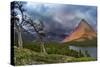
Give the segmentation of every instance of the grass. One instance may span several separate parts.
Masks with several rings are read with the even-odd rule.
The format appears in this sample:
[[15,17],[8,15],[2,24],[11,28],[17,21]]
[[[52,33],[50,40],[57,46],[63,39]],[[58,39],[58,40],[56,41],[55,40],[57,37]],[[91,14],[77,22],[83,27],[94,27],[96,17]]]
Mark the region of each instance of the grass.
[[14,52],[15,54],[14,59],[15,65],[24,65],[28,64],[26,65],[37,64],[45,64],[56,63],[60,63],[71,62],[75,62],[88,61],[93,61],[97,60],[89,57],[85,57],[77,58],[69,56],[57,54],[49,54],[45,55],[39,52],[36,52],[29,49],[23,48],[14,48]]
[[23,48],[14,47],[14,61],[15,65],[24,65],[28,64],[26,65],[37,64],[43,64],[58,63],[72,62],[76,62],[89,61],[95,61],[96,59],[89,57],[84,57],[84,55],[80,52],[79,52],[69,49],[68,45],[54,42],[47,42],[45,45],[46,50],[48,54],[46,55],[42,53],[41,54],[40,44],[37,42],[24,42]]
[[79,58],[73,58],[70,60],[66,60],[69,62],[81,62],[92,61],[96,61],[96,59],[89,57],[83,57]]
[[21,49],[19,48],[15,48],[14,52],[15,54],[14,61],[15,59],[15,65],[24,65],[29,64],[27,65],[32,64],[37,64],[50,63],[56,63],[63,62],[63,58],[64,58],[68,57],[63,55],[51,54],[45,55],[41,53],[35,52],[31,50],[25,48]]
[[[75,58],[79,57],[83,57],[83,54],[78,52],[74,50],[69,49],[68,45],[64,44],[62,44],[54,42],[47,42],[45,45],[46,50],[48,54],[58,54],[63,55],[77,57]],[[36,42],[29,42],[24,44],[24,48],[26,48],[37,52],[41,52],[40,44]]]
[[[33,51],[32,51],[28,49],[24,49],[24,48],[22,49],[18,48],[14,48],[14,61],[15,65],[21,65],[28,64],[32,64],[32,59],[31,61],[33,54],[32,55]],[[35,54],[36,53],[34,53],[34,54]]]

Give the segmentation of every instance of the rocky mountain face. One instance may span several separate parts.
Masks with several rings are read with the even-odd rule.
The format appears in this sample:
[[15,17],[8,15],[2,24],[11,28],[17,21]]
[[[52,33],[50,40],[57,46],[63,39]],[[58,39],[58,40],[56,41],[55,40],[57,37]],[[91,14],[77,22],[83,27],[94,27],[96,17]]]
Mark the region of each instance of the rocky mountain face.
[[91,40],[95,38],[96,37],[96,33],[93,29],[87,22],[88,21],[86,21],[83,19],[82,19],[76,28],[71,32],[69,36],[66,36],[62,42],[65,43],[65,42],[74,41],[84,41],[88,39],[89,40]]

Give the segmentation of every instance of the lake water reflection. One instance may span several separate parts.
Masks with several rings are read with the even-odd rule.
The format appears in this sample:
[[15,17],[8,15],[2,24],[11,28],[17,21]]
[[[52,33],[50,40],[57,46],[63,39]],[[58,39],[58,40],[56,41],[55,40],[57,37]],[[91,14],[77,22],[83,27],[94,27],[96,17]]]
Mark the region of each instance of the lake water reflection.
[[81,49],[81,51],[84,55],[86,50],[90,56],[94,58],[97,58],[97,47],[94,46],[93,48],[93,46],[87,47],[73,46],[71,45],[68,47],[73,50],[80,51]]

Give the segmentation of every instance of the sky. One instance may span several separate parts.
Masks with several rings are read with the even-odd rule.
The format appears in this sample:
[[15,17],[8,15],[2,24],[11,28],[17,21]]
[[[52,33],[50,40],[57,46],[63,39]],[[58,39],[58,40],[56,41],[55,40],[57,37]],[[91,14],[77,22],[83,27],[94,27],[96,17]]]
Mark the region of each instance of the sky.
[[85,19],[96,31],[97,23],[97,7],[95,6],[89,6],[75,5],[61,4],[54,4],[46,3],[42,4],[44,3],[39,3],[27,2],[27,4],[25,6],[26,9],[29,13],[36,12],[43,16],[48,17],[55,21],[57,21],[55,22],[61,24],[61,26],[65,27],[63,28],[69,27],[67,28],[72,28],[73,30],[73,27],[76,27],[80,20],[83,19]]
[[29,16],[32,17],[33,20],[40,19],[44,22],[45,27],[45,31],[49,33],[52,33],[54,35],[59,35],[57,36],[62,35],[66,35],[70,33],[75,27],[78,27],[76,26],[80,23],[81,19],[85,19],[88,23],[88,25],[89,23],[96,32],[97,30],[97,8],[96,6],[80,5],[63,4],[57,4],[45,3],[41,3],[27,2],[23,7],[26,11]]

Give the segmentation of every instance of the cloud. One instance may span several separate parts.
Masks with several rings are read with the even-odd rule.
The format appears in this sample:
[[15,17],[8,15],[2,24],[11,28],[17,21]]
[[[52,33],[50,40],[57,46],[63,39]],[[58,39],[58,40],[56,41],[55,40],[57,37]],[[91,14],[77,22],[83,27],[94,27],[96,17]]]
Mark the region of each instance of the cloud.
[[[58,31],[61,27],[61,31],[63,29],[72,29],[78,24],[81,19],[85,19],[93,28],[95,27],[96,29],[97,25],[96,27],[97,19],[96,21],[97,15],[97,8],[94,6],[89,6],[75,5],[69,5],[63,4],[65,5],[61,4],[48,4],[36,3],[28,2],[26,6],[24,7],[26,8],[28,12],[32,14],[33,12],[37,12],[35,14],[33,14],[33,16],[37,13],[38,13],[38,18],[41,14],[41,18],[44,20],[46,27],[46,28],[50,30],[50,28],[56,30],[58,29]],[[48,21],[47,19],[48,17]]]

